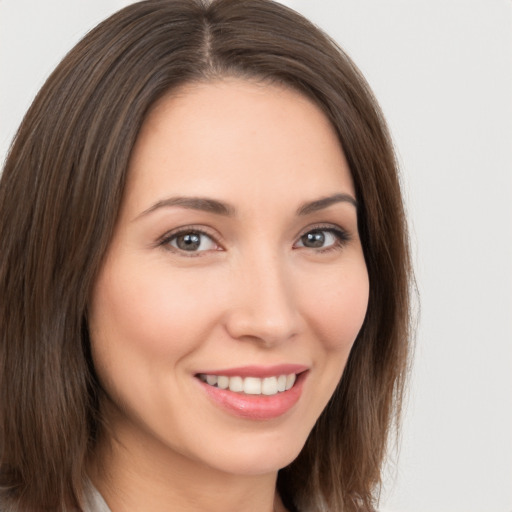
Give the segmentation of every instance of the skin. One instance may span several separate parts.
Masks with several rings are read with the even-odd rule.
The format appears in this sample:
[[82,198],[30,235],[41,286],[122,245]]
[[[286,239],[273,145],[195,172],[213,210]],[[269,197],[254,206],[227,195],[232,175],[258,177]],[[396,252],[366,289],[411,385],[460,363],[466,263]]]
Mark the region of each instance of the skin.
[[[276,472],[296,458],[314,424],[335,389],[366,313],[369,287],[367,271],[357,229],[355,195],[349,168],[334,130],[321,110],[301,94],[284,87],[226,78],[215,82],[190,84],[162,99],[151,111],[142,128],[131,159],[128,182],[115,233],[92,294],[89,311],[92,352],[97,373],[108,397],[101,406],[109,427],[91,463],[90,476],[114,512],[144,510],[203,511],[234,511],[267,512],[284,509],[275,491]],[[210,399],[196,373],[255,364],[266,366],[285,363],[303,364],[308,370],[299,401],[284,414],[274,419],[254,420],[231,414]],[[228,214],[161,202],[178,196],[208,198],[227,204]],[[184,227],[189,231],[204,230],[199,251],[181,250],[172,234]],[[304,235],[316,228],[325,239],[321,247],[310,247]],[[338,199],[297,214],[305,204],[336,195]],[[328,229],[343,230],[342,240]]]

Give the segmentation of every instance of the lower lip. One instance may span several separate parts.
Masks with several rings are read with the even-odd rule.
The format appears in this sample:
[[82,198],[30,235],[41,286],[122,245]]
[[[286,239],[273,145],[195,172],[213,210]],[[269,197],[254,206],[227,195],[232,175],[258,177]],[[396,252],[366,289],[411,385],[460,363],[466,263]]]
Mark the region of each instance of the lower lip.
[[220,389],[198,380],[202,387],[209,397],[218,405],[228,412],[242,418],[254,420],[268,420],[280,417],[293,408],[300,398],[307,372],[303,372],[297,376],[293,387],[286,391],[269,396],[263,395],[249,395],[233,392],[228,389]]

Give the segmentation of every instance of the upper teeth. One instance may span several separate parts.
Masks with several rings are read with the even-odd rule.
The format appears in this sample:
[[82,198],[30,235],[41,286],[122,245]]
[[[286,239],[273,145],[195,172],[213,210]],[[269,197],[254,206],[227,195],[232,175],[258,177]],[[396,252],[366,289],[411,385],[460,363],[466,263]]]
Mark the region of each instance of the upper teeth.
[[282,375],[263,378],[234,376],[230,377],[220,375],[200,374],[198,378],[210,385],[236,392],[255,395],[273,395],[290,389],[295,382],[296,374]]

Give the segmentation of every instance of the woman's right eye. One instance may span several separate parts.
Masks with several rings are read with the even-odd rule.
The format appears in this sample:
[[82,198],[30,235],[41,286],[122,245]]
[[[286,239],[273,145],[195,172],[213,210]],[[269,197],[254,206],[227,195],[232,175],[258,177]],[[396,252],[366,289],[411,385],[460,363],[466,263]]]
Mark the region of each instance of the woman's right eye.
[[196,253],[219,249],[217,244],[208,234],[195,230],[188,230],[172,234],[164,239],[162,243],[163,246],[170,246],[176,250],[191,253]]

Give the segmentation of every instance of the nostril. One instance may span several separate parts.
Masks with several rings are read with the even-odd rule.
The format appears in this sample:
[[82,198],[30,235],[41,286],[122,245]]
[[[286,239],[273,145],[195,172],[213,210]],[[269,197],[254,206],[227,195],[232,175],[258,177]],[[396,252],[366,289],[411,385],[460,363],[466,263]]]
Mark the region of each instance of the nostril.
[[250,259],[244,259],[238,271],[237,279],[233,281],[232,293],[226,317],[226,328],[231,337],[241,340],[257,342],[268,346],[277,344],[288,340],[297,334],[300,329],[300,316],[297,308],[296,299],[290,276],[286,275],[285,263],[281,262],[279,255],[266,249],[255,250]]
[[266,345],[275,345],[289,340],[296,336],[299,332],[300,324],[298,317],[293,310],[279,311],[265,311],[260,308],[243,308],[239,307],[230,312],[226,320],[226,329],[230,336],[235,339],[256,342]]

